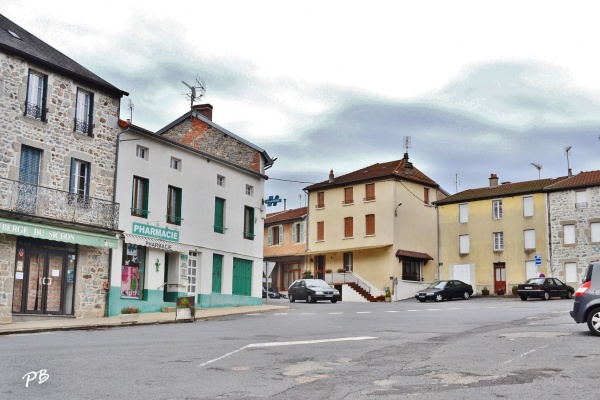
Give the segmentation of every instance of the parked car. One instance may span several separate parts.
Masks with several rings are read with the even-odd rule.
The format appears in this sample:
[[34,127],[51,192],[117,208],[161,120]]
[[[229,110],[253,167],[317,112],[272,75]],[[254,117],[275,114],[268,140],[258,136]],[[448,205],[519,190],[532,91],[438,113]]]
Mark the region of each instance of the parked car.
[[517,288],[517,293],[524,302],[529,298],[540,298],[544,300],[547,300],[552,297],[558,297],[570,299],[572,298],[575,291],[573,287],[565,284],[557,278],[540,277],[536,278],[530,278],[523,284],[519,284]]
[[[268,297],[278,299],[284,297],[282,294],[270,288],[269,287],[268,293]],[[266,298],[267,296],[267,291],[263,286],[262,291],[262,298]]]
[[587,322],[588,328],[593,335],[600,336],[600,261],[589,263],[584,276],[582,285],[575,293],[573,309],[570,314],[577,324]]
[[338,290],[330,286],[328,283],[321,279],[300,279],[292,283],[288,290],[288,298],[290,302],[294,302],[297,300],[305,300],[313,303],[320,300],[328,300],[335,304],[340,298],[340,294]]
[[444,300],[449,300],[453,298],[462,298],[468,300],[473,293],[473,289],[471,285],[459,280],[446,280],[442,281],[438,281],[431,284],[426,288],[415,293],[415,298],[421,302],[425,302],[427,300],[435,300],[436,302],[440,302]]

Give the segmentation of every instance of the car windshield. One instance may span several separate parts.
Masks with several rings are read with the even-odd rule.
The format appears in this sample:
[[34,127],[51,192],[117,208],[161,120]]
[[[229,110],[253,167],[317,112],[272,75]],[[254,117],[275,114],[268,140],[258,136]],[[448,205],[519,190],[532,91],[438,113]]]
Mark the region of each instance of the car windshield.
[[440,289],[444,289],[447,283],[448,282],[443,281],[441,282],[435,282],[429,285],[427,288],[429,288],[434,289],[432,288]]
[[306,286],[312,288],[312,287],[317,288],[326,288],[330,289],[331,287],[328,283],[323,280],[315,279],[317,280],[306,280]]
[[543,285],[545,280],[544,278],[531,278],[526,281],[526,284],[533,285]]

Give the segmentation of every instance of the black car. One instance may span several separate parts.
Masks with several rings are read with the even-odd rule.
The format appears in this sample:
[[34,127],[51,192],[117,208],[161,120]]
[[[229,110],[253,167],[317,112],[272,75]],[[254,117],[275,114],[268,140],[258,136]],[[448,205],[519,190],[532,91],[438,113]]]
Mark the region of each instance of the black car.
[[570,313],[571,317],[578,323],[587,322],[588,328],[593,335],[600,336],[600,261],[590,263],[585,273],[582,286],[575,292],[573,309]]
[[330,303],[336,303],[340,298],[340,294],[338,290],[330,286],[328,283],[321,279],[302,279],[294,282],[288,289],[288,298],[290,302],[294,302],[297,300],[304,300],[313,303],[320,300],[327,300],[332,302]]
[[436,302],[440,302],[444,300],[449,300],[453,298],[462,298],[468,300],[473,293],[473,289],[471,285],[459,280],[445,280],[432,283],[425,289],[416,292],[415,298],[421,302],[425,302],[427,300],[435,300]]
[[571,299],[575,291],[573,287],[565,284],[557,278],[540,277],[536,278],[530,278],[523,284],[519,284],[517,288],[517,293],[524,302],[529,298],[540,298],[544,300],[548,300],[552,297],[558,297]]
[[[280,293],[270,288],[269,287],[268,293],[268,297],[278,299],[283,297],[284,296]],[[262,298],[266,298],[267,296],[267,291],[263,286],[262,291]]]

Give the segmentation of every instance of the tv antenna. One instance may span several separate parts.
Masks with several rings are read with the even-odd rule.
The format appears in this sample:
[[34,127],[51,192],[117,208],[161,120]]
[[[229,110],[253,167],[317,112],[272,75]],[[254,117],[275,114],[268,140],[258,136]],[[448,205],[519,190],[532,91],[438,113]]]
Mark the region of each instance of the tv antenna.
[[569,157],[569,153],[572,147],[573,146],[566,146],[564,150],[566,154],[567,160],[568,170],[570,170]]
[[403,139],[404,146],[405,148],[405,152],[408,153],[408,150],[411,146],[411,136],[404,136]]
[[130,111],[130,117],[129,122],[132,123],[132,115],[134,107],[134,105],[131,99],[129,97],[128,101],[128,105],[127,107]]
[[458,193],[458,185],[460,184],[460,180],[458,178],[458,174],[455,174],[455,178],[454,182],[455,186],[455,192]]
[[190,93],[186,93],[185,95],[190,98],[190,108],[193,108],[194,102],[198,101],[204,98],[206,90],[205,82],[197,77],[196,76],[195,85],[191,85],[183,81],[181,82],[185,85],[190,89]]
[[540,179],[541,174],[540,172],[542,168],[542,165],[538,163],[532,163],[534,162],[530,163],[533,166],[538,170],[538,179]]

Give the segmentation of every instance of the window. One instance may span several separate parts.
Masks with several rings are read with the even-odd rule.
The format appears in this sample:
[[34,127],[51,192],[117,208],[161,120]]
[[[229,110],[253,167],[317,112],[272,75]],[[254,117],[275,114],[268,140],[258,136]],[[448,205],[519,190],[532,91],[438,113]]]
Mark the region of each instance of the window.
[[136,156],[143,159],[148,160],[148,157],[149,153],[148,148],[139,145],[137,146],[136,147]]
[[466,203],[462,203],[464,204],[459,204],[459,223],[467,223],[468,221],[468,204]]
[[426,204],[430,204],[429,197],[429,188],[424,188],[424,203]]
[[225,232],[224,221],[225,199],[215,197],[215,201],[214,224],[214,232],[222,234]]
[[245,191],[246,195],[251,196],[253,196],[253,190],[254,190],[253,186],[249,185],[246,185],[246,189]]
[[344,237],[347,238],[352,238],[353,236],[353,217],[347,217],[345,218],[344,219]]
[[353,188],[351,187],[347,187],[349,188],[344,188],[344,199],[343,204],[353,204]]
[[317,224],[317,241],[324,241],[324,221],[318,221]]
[[421,264],[422,264],[421,260],[403,257],[402,262],[402,280],[415,281],[421,281]]
[[90,163],[72,158],[71,162],[70,189],[69,204],[86,202],[89,195],[90,167]]
[[283,244],[283,225],[275,225],[277,226],[272,226],[268,228],[268,237],[267,244],[270,245],[278,245]]
[[365,232],[367,236],[370,236],[375,235],[375,216],[374,214],[370,214],[365,216],[366,232]]
[[213,258],[212,281],[212,293],[221,293],[222,283],[223,255],[213,254]]
[[171,186],[168,186],[167,212],[166,218],[166,222],[171,224],[180,225],[182,220],[181,215],[181,211],[182,189]]
[[188,287],[187,291],[192,294],[196,292],[197,269],[197,252],[189,252],[188,267]]
[[225,177],[220,175],[217,175],[217,185],[223,187],[225,187]]
[[587,197],[585,189],[584,191],[577,191],[575,192],[576,198],[575,203],[576,208],[584,208],[588,206],[587,201]]
[[147,218],[149,213],[148,210],[148,201],[149,183],[148,179],[138,177],[134,175],[133,181],[132,196],[131,215],[140,217]]
[[600,222],[593,222],[590,224],[591,238],[591,242],[595,243],[600,242]]
[[524,246],[526,250],[531,250],[536,248],[536,245],[535,230],[525,230],[524,233]]
[[292,243],[304,243],[305,241],[304,230],[304,226],[305,226],[304,222],[297,222],[292,225]]
[[323,208],[325,207],[324,198],[324,192],[318,192],[317,195],[317,203],[316,207],[319,208]]
[[24,115],[30,116],[40,120],[46,122],[47,76],[30,70],[28,78],[28,87],[26,96],[25,109]]
[[244,227],[243,238],[253,240],[254,236],[254,207],[244,206]]
[[181,160],[174,157],[171,157],[170,166],[170,168],[176,170],[181,171]]
[[353,253],[351,252],[345,252],[347,253],[343,253],[343,259],[344,267],[344,271],[348,272],[352,272],[353,270]]
[[493,250],[496,251],[501,251],[504,249],[503,232],[494,232],[493,235]]
[[81,89],[77,89],[75,118],[74,123],[74,131],[82,133],[92,137],[93,121],[93,93],[88,92]]
[[566,282],[579,282],[577,271],[577,263],[572,262],[569,262],[565,263],[565,278]]
[[145,265],[146,247],[134,244],[126,243],[123,249],[123,261],[121,269],[121,286],[120,290],[121,298],[142,299],[144,290],[144,275]]
[[524,196],[523,199],[523,216],[526,217],[532,217],[534,214],[534,207],[533,196]]
[[502,217],[502,200],[494,200],[492,201],[493,211],[493,219],[501,219]]
[[375,183],[365,184],[365,201],[371,201],[375,200]]
[[459,235],[459,254],[469,254],[470,252],[470,239],[469,235]]
[[573,224],[568,224],[563,226],[563,244],[567,245],[568,244],[575,244],[575,225]]

